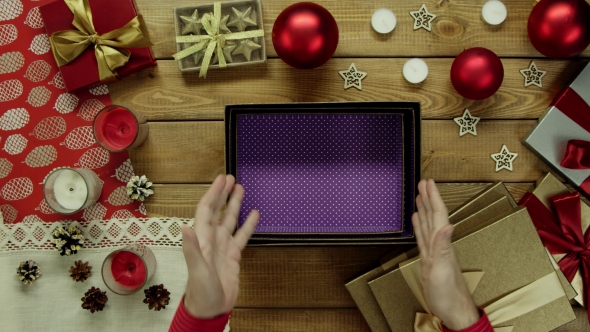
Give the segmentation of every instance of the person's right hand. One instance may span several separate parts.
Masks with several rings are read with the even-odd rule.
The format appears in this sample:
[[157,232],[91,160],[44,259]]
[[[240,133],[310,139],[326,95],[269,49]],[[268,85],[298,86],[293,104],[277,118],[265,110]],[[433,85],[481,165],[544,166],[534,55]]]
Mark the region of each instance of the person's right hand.
[[416,199],[418,212],[414,213],[412,220],[417,239],[421,260],[422,280],[427,302],[432,314],[440,318],[444,325],[451,330],[460,330],[470,327],[479,320],[479,313],[469,292],[451,243],[451,238],[454,226],[449,223],[447,209],[433,180],[421,180],[418,186],[419,194]]
[[[260,216],[257,210],[252,211],[243,225],[234,233],[244,194],[244,188],[240,185],[235,183],[235,178],[230,175],[225,176],[219,175],[199,203],[196,211],[194,232],[188,227],[182,227],[183,241],[183,251],[188,269],[189,278],[184,299],[185,308],[192,316],[200,318],[213,318],[230,312],[236,304],[239,288],[239,277],[241,253],[254,231]],[[221,210],[230,194],[232,194],[225,210],[225,215],[221,218]]]

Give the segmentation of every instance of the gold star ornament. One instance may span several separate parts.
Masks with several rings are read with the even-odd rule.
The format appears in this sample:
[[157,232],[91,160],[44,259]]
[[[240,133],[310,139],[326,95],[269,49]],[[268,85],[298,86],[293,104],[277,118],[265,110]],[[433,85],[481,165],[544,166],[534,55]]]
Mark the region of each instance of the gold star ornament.
[[249,61],[250,61],[252,52],[261,48],[262,47],[258,44],[249,39],[245,39],[243,40],[238,40],[237,43],[237,47],[235,47],[235,49],[232,53],[233,55],[237,55],[241,54],[245,56],[248,62]]
[[196,8],[195,10],[191,16],[180,16],[181,21],[183,22],[185,26],[184,27],[181,33],[182,35],[193,34],[198,35],[203,27],[201,20],[198,17],[198,11]]
[[431,23],[436,17],[436,15],[429,13],[425,5],[423,3],[419,11],[411,11],[410,14],[414,19],[414,24],[413,29],[416,30],[422,28],[426,29],[427,31],[431,31]]
[[366,78],[367,73],[365,72],[358,71],[354,63],[352,63],[348,70],[339,71],[340,76],[345,80],[344,89],[349,89],[347,88],[354,87],[358,89],[358,90],[362,90],[362,79]]
[[518,155],[517,153],[510,153],[506,146],[507,145],[503,145],[501,150],[499,153],[491,154],[491,157],[496,163],[495,171],[497,172],[503,169],[506,169],[513,172],[513,167],[512,163]]
[[539,86],[537,87],[542,88],[542,78],[546,73],[546,71],[539,70],[536,65],[534,61],[532,61],[529,66],[528,68],[520,70],[520,72],[524,77],[524,87],[526,87],[532,85]]
[[232,6],[232,15],[228,24],[226,25],[229,27],[236,27],[240,32],[245,30],[249,26],[257,26],[256,22],[251,19],[252,6],[245,11],[241,12]]
[[[223,48],[223,55],[226,61],[226,62],[231,63],[233,62],[232,53],[237,46],[238,45],[232,44],[226,44]],[[216,53],[213,59],[212,63],[215,64],[219,62],[219,57],[218,53]]]
[[454,122],[460,127],[459,133],[460,137],[466,134],[471,134],[477,136],[476,124],[480,121],[480,117],[475,117],[471,115],[468,109],[465,109],[462,117],[454,118]]

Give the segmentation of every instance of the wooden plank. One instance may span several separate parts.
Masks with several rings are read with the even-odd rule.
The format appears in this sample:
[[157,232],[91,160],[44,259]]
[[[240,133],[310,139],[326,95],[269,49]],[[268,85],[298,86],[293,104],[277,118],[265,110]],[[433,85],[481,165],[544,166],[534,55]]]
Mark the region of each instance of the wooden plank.
[[[440,182],[491,182],[495,181],[516,182],[533,182],[549,169],[531,152],[520,143],[536,121],[496,120],[481,121],[478,125],[478,136],[467,135],[459,138],[457,125],[451,120],[424,120],[422,124],[422,165],[424,178],[434,178]],[[130,152],[135,171],[139,174],[145,174],[156,183],[211,183],[216,175],[224,173],[224,131],[223,122],[211,121],[207,122],[150,122],[150,134],[147,140],[141,147]],[[513,164],[514,168],[512,172],[505,170],[495,172],[495,164],[489,155],[500,151],[502,144],[506,144],[509,150],[519,154]]]
[[247,309],[237,308],[232,312],[232,316],[230,320],[231,331],[278,331],[301,332],[308,332],[312,331],[323,332],[331,331],[336,332],[369,332],[370,330],[360,312],[356,309]]
[[[323,66],[314,70],[295,70],[277,59],[269,60],[267,64],[210,71],[206,79],[199,79],[197,73],[181,74],[174,61],[158,61],[158,67],[146,70],[109,86],[114,103],[126,106],[141,112],[150,120],[223,120],[224,108],[226,104],[356,101],[421,101],[423,118],[451,118],[460,116],[466,107],[473,115],[485,118],[506,119],[539,118],[555,96],[575,78],[587,61],[579,60],[535,60],[539,68],[548,72],[543,78],[543,90],[535,86],[524,87],[524,79],[518,70],[529,67],[530,59],[503,59],[505,75],[503,84],[495,95],[482,101],[465,100],[454,90],[450,81],[450,70],[453,59],[435,58],[425,59],[429,66],[429,76],[423,83],[416,85],[406,82],[401,73],[403,65],[407,59],[384,59],[357,58],[353,59],[333,59]],[[348,68],[351,62],[355,63],[358,69],[369,73],[362,83],[363,90],[343,89],[343,81],[337,72]]]
[[[370,331],[363,317],[357,309],[252,309],[236,308],[232,314],[230,325],[233,330],[242,331],[299,331],[304,332],[313,331],[322,332],[329,331],[348,332],[346,331],[355,332]],[[554,330],[554,332],[586,332],[590,330],[590,325],[588,322],[586,310],[580,307],[573,307],[574,311],[576,315],[577,319]]]
[[381,258],[395,249],[400,250],[401,246],[387,246],[291,247],[247,247],[243,253],[242,258],[240,280],[240,291],[237,307],[290,308],[355,307],[355,303],[343,285],[347,282],[377,266]]
[[[411,0],[391,2],[386,0],[366,1],[359,0],[355,1],[320,0],[315,1],[330,11],[337,22],[339,31],[339,44],[334,56],[343,57],[438,56],[455,56],[466,48],[479,46],[489,48],[501,56],[539,57],[540,55],[529,42],[527,31],[527,22],[534,0],[513,0],[505,2],[508,12],[508,18],[504,23],[497,27],[486,25],[479,17],[484,0],[429,1],[425,3],[429,11],[438,16],[433,22],[431,32],[421,29],[414,31],[412,26],[414,21],[408,12],[418,10],[424,1],[420,0]],[[176,51],[173,15],[173,7],[188,6],[200,3],[211,3],[211,0],[177,0],[173,2],[154,0],[136,0],[139,12],[144,16],[151,38],[154,43],[153,49],[157,58],[170,58]],[[262,2],[265,36],[268,56],[276,56],[271,39],[274,22],[283,9],[298,1],[290,0],[266,0]],[[374,32],[370,24],[371,15],[378,8],[384,7],[393,10],[397,18],[397,26],[391,34],[381,35]],[[582,55],[590,56],[589,48]]]
[[[195,184],[155,184],[154,189],[156,194],[148,199],[145,204],[150,217],[162,217],[173,216],[183,218],[193,218],[196,206],[199,200],[209,187],[209,185]],[[450,211],[466,201],[485,188],[490,183],[437,183],[444,201]],[[533,190],[533,183],[507,183],[506,186],[517,202],[526,192]]]

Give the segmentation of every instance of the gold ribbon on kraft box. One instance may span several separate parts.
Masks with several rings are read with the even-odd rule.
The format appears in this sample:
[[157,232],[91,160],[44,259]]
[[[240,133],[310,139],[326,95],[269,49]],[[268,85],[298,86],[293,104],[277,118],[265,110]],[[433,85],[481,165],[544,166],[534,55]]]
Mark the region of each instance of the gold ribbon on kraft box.
[[197,43],[173,55],[175,60],[180,60],[190,55],[200,51],[206,49],[200,70],[199,77],[205,77],[214,52],[217,52],[219,61],[219,67],[223,68],[227,66],[225,58],[223,55],[223,48],[227,40],[237,40],[264,36],[264,30],[260,29],[233,33],[221,34],[219,29],[221,20],[221,2],[214,2],[214,10],[213,14],[209,13],[204,14],[202,20],[202,24],[208,35],[199,35],[177,36],[176,43]]
[[[556,272],[553,272],[537,280],[500,298],[483,309],[488,316],[492,325],[495,326],[503,323],[537,309],[566,295]],[[400,270],[412,292],[426,313],[416,313],[414,324],[414,331],[419,332],[442,332],[441,322],[439,318],[431,314],[431,312],[427,304],[423,287],[421,281],[422,280],[420,263],[417,257],[400,264]],[[473,294],[485,272],[463,272],[469,292]],[[495,327],[494,332],[511,332],[513,328],[511,325],[507,327]]]
[[49,38],[54,57],[59,67],[65,65],[73,61],[87,49],[93,43],[98,66],[99,77],[102,83],[109,84],[119,79],[115,69],[125,66],[129,62],[130,52],[125,48],[136,48],[147,47],[152,45],[148,38],[147,30],[140,16],[135,17],[122,27],[100,35],[96,31],[93,24],[92,14],[88,0],[63,0],[75,16],[72,24],[77,30],[64,30],[53,33]]

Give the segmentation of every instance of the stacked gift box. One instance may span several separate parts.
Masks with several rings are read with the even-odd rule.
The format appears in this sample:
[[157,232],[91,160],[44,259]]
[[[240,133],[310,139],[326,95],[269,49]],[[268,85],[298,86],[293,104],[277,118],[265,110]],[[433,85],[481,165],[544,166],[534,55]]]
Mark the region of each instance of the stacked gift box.
[[[525,208],[517,206],[503,184],[498,183],[488,188],[450,214],[450,220],[455,226],[453,245],[463,271],[469,285],[476,304],[486,311],[495,328],[512,326],[512,331],[549,331],[575,319],[569,300],[576,297],[576,293],[563,274],[553,262],[545,249]],[[373,331],[414,331],[415,321],[437,322],[430,314],[421,293],[419,252],[415,249],[401,254],[395,253],[384,259],[380,266],[348,283],[346,287]],[[517,309],[510,308],[502,302],[516,300]],[[531,289],[531,294],[522,293]],[[541,300],[546,294],[552,294]]]

